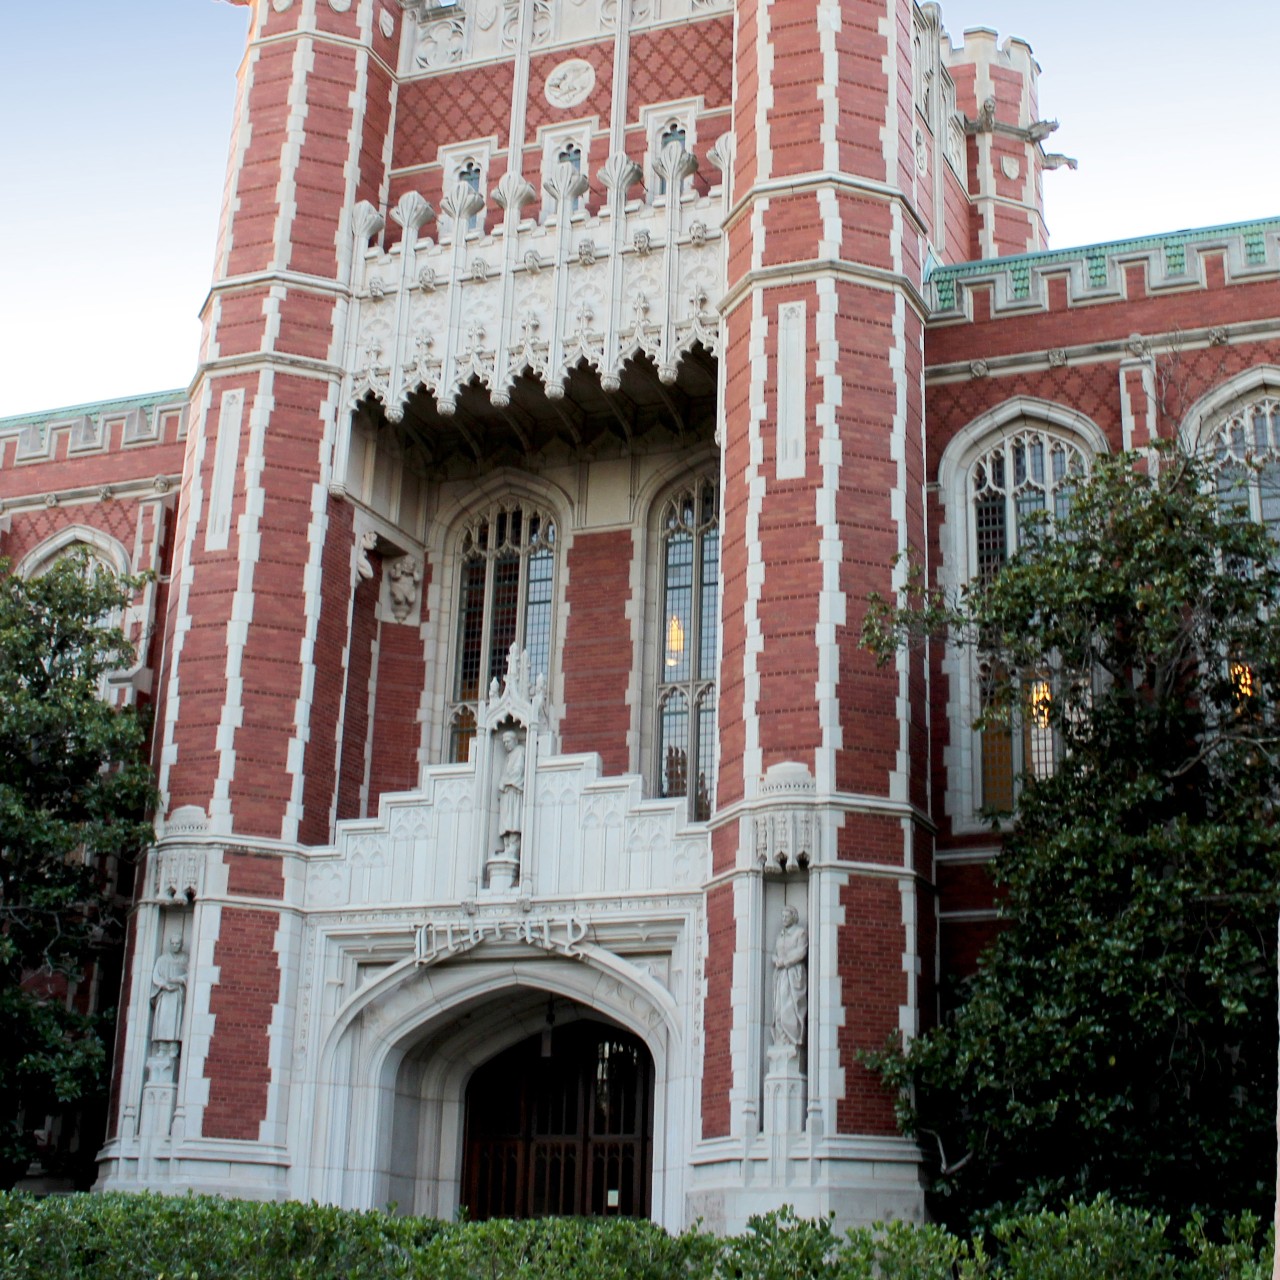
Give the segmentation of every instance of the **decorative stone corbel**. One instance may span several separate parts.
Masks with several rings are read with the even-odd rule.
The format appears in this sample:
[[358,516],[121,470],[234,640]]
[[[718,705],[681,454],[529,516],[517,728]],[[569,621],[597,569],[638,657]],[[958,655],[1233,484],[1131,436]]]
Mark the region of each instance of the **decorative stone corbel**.
[[375,571],[370,556],[376,549],[378,538],[377,532],[371,528],[361,533],[357,546],[356,571],[360,580],[372,580]]
[[423,577],[422,565],[414,558],[406,555],[392,561],[387,567],[391,611],[397,623],[403,623],[409,618],[418,600],[419,586]]

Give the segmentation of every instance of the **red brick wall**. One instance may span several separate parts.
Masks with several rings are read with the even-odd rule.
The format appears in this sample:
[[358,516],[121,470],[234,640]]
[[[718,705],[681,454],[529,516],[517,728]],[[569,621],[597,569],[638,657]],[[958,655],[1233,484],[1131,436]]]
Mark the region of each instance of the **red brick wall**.
[[[906,1001],[900,891],[895,879],[854,875],[839,894],[845,917],[837,939],[837,958],[846,1021],[837,1034],[841,1067],[844,1071],[845,1091],[837,1106],[838,1132],[889,1136],[897,1133],[892,1094],[881,1085],[878,1077],[858,1062],[857,1052],[881,1048],[898,1026],[898,1009]],[[841,846],[853,846],[842,856],[857,856],[862,833],[858,828],[871,820],[853,819],[842,833]]]
[[352,612],[352,622],[345,705],[342,727],[342,739],[337,816],[339,820],[360,817],[360,793],[363,785],[370,724],[370,679],[373,667],[373,648],[378,632],[377,606],[383,569],[379,557],[369,557],[375,574],[372,578],[360,580],[356,588]]
[[627,734],[631,714],[625,700],[633,663],[630,624],[625,611],[631,594],[630,575],[634,553],[633,534],[628,530],[577,535],[568,556],[568,621],[563,662],[565,710],[560,736],[565,752],[599,751],[606,773],[624,773],[628,768]]
[[[376,812],[378,798],[384,793],[413,789],[418,780],[418,752],[421,734],[419,711],[427,674],[424,643],[419,626],[384,623],[380,632],[369,800],[369,813]],[[428,564],[420,590],[420,598],[425,600],[430,581],[430,568]]]
[[724,884],[711,890],[707,897],[708,948],[706,966],[707,991],[703,1031],[702,1136],[708,1138],[727,1136],[730,1130],[730,1091],[732,1084],[731,1032],[732,1028],[731,994],[733,975],[733,961],[736,950],[736,927],[732,885]]
[[209,1083],[209,1099],[204,1115],[203,1136],[256,1141],[266,1113],[270,1077],[268,1032],[273,1008],[279,997],[280,977],[273,943],[280,919],[276,911],[223,907],[220,934],[213,952],[221,976],[210,994],[210,1011],[216,1020],[205,1065],[205,1076]]
[[298,838],[306,844],[325,844],[330,838],[330,810],[337,784],[337,722],[345,680],[342,657],[347,642],[353,577],[351,561],[354,534],[352,506],[330,497],[328,534],[322,562],[321,610],[314,652],[315,670],[310,735],[305,749],[303,811]]

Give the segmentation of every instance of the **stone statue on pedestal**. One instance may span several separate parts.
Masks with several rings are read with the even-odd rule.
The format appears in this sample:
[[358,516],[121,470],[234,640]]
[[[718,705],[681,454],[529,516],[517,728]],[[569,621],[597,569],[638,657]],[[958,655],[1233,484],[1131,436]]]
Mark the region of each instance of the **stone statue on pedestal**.
[[506,729],[500,734],[505,757],[499,779],[499,830],[502,856],[510,858],[519,858],[522,837],[526,755],[525,747],[514,730]]
[[799,925],[799,913],[792,905],[783,906],[781,927],[776,940],[773,958],[774,970],[774,1002],[771,1032],[772,1045],[777,1048],[789,1048],[796,1054],[804,1039],[807,1016],[807,961],[808,939],[807,931]]
[[153,969],[151,1002],[152,1008],[151,1039],[148,1061],[148,1078],[159,1083],[171,1080],[180,1050],[188,975],[188,958],[181,935],[169,938],[167,949],[158,958]]

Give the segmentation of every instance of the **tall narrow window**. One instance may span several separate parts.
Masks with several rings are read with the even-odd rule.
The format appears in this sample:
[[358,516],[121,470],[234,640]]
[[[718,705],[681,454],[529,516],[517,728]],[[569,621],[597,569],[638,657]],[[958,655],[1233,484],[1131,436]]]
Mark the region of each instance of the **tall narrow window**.
[[663,509],[660,531],[663,567],[660,671],[658,675],[656,772],[659,794],[668,797],[688,796],[691,817],[700,821],[709,819],[714,802],[714,753],[716,726],[716,667],[718,642],[720,569],[717,489],[713,482],[705,480],[673,497]]
[[[472,158],[467,158],[458,170],[457,179],[469,187],[473,191],[480,195],[482,177],[481,170],[477,162]],[[465,231],[475,231],[479,224],[479,213],[468,216]]]
[[476,729],[477,704],[492,680],[505,674],[507,654],[513,642],[529,653],[533,674],[548,675],[550,661],[556,532],[554,521],[545,513],[513,503],[495,505],[471,520],[462,537],[457,641],[451,702],[449,757],[454,762],[467,761]]
[[[1074,485],[1086,469],[1085,455],[1076,445],[1039,429],[1018,430],[979,456],[969,469],[968,482],[971,517],[971,575],[980,582],[989,582],[1026,538],[1033,514],[1048,513],[1052,520],[1066,515]],[[1048,711],[1052,694],[1049,673],[1029,681],[1020,694],[1020,710],[1011,723],[990,724],[980,731],[979,774],[981,807],[998,812],[1012,809],[1016,793],[1016,778],[1027,773],[1040,778],[1054,772],[1056,749]],[[981,658],[976,669],[977,713],[992,708],[994,691],[1003,683],[1005,672],[991,659]]]

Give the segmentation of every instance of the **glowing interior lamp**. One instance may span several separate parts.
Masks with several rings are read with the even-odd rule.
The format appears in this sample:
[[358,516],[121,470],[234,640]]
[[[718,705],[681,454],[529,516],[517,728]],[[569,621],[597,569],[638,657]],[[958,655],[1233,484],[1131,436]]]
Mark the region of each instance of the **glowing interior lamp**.
[[666,636],[666,666],[670,668],[678,666],[684,654],[685,642],[685,634],[684,627],[677,615],[673,614],[668,621]]
[[1229,674],[1235,696],[1240,700],[1245,700],[1252,697],[1255,692],[1255,677],[1249,665],[1239,661],[1229,663]]
[[1039,728],[1046,728],[1049,724],[1049,716],[1051,700],[1051,693],[1048,682],[1044,680],[1035,680],[1029,686],[1027,702],[1032,723]]

